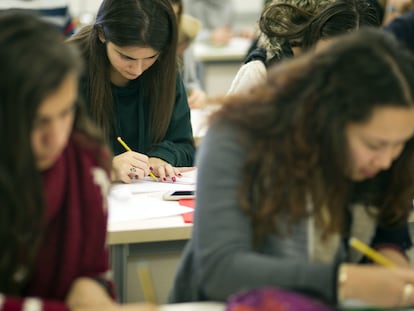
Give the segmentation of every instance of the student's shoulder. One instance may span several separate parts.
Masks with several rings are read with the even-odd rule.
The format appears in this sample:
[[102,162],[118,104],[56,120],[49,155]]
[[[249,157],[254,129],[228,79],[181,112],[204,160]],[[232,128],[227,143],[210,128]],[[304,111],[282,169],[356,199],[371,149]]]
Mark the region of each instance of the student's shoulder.
[[388,24],[385,28],[387,30],[398,34],[401,31],[413,30],[414,28],[414,10],[412,10],[407,13],[396,18]]
[[228,94],[231,94],[245,91],[258,84],[265,81],[267,73],[267,70],[263,62],[259,60],[253,60],[241,66],[234,79],[228,92]]

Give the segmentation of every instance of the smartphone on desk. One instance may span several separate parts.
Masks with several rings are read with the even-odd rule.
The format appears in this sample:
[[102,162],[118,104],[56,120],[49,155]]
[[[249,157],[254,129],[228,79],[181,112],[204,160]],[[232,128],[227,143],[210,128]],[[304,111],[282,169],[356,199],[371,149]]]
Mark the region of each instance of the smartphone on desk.
[[195,191],[191,190],[180,190],[176,191],[170,191],[163,194],[163,199],[166,200],[171,201],[171,200],[190,199],[194,199],[195,197]]

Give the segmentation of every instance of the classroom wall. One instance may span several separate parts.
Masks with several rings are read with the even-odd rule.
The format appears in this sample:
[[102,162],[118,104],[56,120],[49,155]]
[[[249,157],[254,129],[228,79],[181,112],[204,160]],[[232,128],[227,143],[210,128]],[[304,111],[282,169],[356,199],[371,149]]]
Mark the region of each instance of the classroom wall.
[[[236,12],[239,17],[245,20],[246,16],[251,16],[254,18],[259,14],[262,7],[263,0],[232,0],[235,4]],[[72,13],[77,16],[81,14],[92,14],[96,12],[102,0],[69,0],[69,3]]]

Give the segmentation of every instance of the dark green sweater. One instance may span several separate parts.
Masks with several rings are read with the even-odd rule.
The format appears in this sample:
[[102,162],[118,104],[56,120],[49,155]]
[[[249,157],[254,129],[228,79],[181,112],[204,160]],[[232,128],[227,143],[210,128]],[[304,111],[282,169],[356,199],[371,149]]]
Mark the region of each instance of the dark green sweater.
[[114,106],[113,125],[109,139],[110,145],[115,155],[125,152],[125,149],[117,142],[116,137],[120,135],[132,150],[153,157],[161,158],[169,163],[173,166],[192,166],[194,161],[195,149],[193,141],[193,136],[190,118],[190,111],[184,86],[180,76],[177,76],[175,105],[171,119],[164,139],[159,143],[153,145],[148,131],[149,125],[149,99],[143,93],[140,78],[129,82],[126,86],[122,87],[112,85],[112,89],[114,100]]

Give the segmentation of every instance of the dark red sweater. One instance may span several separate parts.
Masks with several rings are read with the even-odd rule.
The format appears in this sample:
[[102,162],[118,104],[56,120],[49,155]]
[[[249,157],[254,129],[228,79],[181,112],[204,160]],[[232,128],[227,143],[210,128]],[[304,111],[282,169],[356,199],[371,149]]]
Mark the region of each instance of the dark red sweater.
[[[39,250],[34,272],[23,297],[8,297],[0,294],[0,310],[11,311],[23,310],[25,304],[39,304],[41,310],[67,310],[64,301],[73,281],[80,277],[89,277],[98,279],[107,283],[109,288],[113,288],[111,282],[107,280],[106,275],[109,269],[108,251],[106,243],[107,213],[105,196],[109,185],[108,174],[98,163],[97,156],[104,156],[104,150],[91,147],[95,145],[80,134],[74,134],[71,138],[67,147],[53,167],[42,173],[47,206],[45,218],[46,230],[43,243]],[[30,297],[40,300],[26,299]]]

